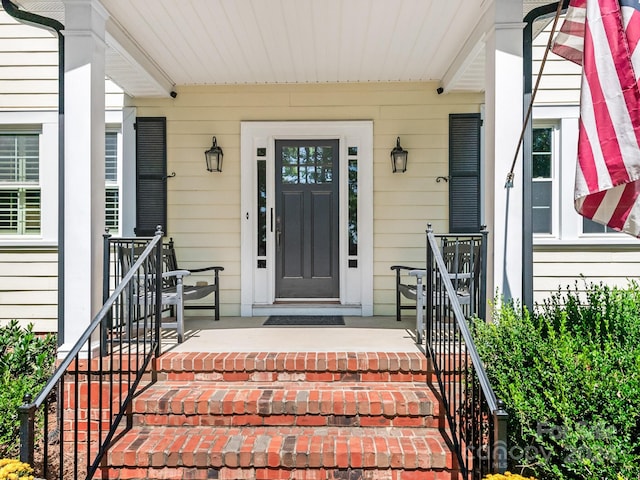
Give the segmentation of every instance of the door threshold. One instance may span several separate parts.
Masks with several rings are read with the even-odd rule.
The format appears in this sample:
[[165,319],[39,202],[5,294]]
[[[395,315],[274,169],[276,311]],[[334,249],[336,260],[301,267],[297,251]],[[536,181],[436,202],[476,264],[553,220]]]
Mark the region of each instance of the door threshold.
[[336,305],[340,305],[340,299],[315,299],[311,298],[307,299],[302,299],[298,298],[292,299],[283,298],[279,298],[275,300],[274,305],[285,305],[298,304],[311,305],[316,304],[325,305],[329,304]]
[[300,302],[291,303],[290,301],[285,303],[276,303],[269,305],[253,305],[252,310],[252,316],[259,316],[282,315],[335,315],[358,316],[362,316],[362,310],[361,305],[342,305],[334,303]]

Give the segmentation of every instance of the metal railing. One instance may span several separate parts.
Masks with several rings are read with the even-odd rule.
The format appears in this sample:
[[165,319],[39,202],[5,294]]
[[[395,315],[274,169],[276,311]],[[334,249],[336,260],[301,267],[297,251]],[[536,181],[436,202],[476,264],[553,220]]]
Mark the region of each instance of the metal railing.
[[162,249],[162,233],[159,228],[154,237],[123,239],[111,239],[105,234],[105,294],[111,290],[114,268],[119,268],[110,254],[113,248],[144,248],[134,265],[122,277],[122,282],[116,285],[91,323],[56,369],[53,375],[33,402],[31,396],[25,396],[25,404],[19,407],[20,425],[20,460],[34,466],[38,475],[43,478],[76,479],[91,479],[101,466],[111,443],[119,435],[132,427],[132,400],[137,390],[143,384],[157,381],[153,359],[160,355],[161,280],[148,272],[161,271]]
[[488,473],[504,473],[507,465],[507,415],[503,403],[496,398],[477,351],[467,323],[476,315],[483,322],[486,310],[486,231],[470,235],[435,235],[429,225],[427,231],[427,262],[425,285],[426,321],[424,326],[425,350],[432,362],[441,395],[453,448],[456,455],[460,472],[466,480],[479,480]]

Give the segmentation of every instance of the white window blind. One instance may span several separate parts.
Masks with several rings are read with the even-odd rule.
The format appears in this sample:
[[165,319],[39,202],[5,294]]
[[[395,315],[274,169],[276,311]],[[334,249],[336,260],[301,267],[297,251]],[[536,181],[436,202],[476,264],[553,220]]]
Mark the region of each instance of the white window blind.
[[0,235],[35,235],[40,234],[41,226],[41,193],[39,173],[39,134],[27,133],[0,133]]
[[111,233],[117,233],[119,228],[119,197],[118,174],[118,132],[106,132],[105,139],[105,216],[106,226]]

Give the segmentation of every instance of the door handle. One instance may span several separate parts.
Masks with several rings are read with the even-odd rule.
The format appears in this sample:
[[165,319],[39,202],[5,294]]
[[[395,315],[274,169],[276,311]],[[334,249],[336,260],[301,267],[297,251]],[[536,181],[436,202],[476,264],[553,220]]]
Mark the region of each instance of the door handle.
[[276,232],[276,245],[278,251],[280,248],[281,237],[281,233],[280,229],[277,229]]

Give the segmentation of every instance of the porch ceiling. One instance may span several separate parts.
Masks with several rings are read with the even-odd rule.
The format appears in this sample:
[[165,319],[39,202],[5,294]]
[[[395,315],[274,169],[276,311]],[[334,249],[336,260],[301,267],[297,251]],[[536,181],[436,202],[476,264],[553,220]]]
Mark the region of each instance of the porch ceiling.
[[[311,0],[101,0],[110,15],[107,27],[107,75],[131,96],[165,96],[177,85],[419,81],[445,81],[447,90],[483,91],[484,87],[484,62],[482,34],[477,27],[492,1],[482,0]],[[64,9],[61,1],[41,0],[18,0],[21,9],[58,19],[64,24]],[[539,4],[540,0],[525,0],[525,4]]]

